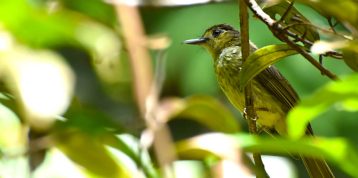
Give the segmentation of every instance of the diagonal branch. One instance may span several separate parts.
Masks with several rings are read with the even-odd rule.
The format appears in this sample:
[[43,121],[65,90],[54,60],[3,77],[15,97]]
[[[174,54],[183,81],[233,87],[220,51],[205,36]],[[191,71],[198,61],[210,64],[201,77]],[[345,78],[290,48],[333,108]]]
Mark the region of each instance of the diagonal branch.
[[[260,7],[255,0],[244,0],[247,5],[250,9],[261,21],[265,23],[275,36],[282,41],[286,43],[292,48],[298,52],[304,57],[324,75],[328,77],[333,80],[337,80],[338,78],[337,76],[330,71],[326,69],[317,61],[306,51],[300,46],[296,44],[289,39],[289,36],[294,38],[304,43],[307,43],[307,40],[303,40],[295,34],[286,29],[281,25],[274,20],[267,14]],[[331,52],[324,55],[336,54],[335,52]]]

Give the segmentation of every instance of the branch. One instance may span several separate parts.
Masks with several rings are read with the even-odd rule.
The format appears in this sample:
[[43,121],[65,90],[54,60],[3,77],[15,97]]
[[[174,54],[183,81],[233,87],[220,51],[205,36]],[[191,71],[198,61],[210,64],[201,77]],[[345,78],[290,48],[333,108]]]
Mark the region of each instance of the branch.
[[[142,117],[146,124],[147,130],[143,132],[141,139],[141,143],[149,143],[140,145],[145,148],[153,144],[154,151],[162,171],[163,177],[171,177],[168,175],[172,175],[171,169],[172,163],[176,158],[173,143],[169,129],[166,125],[158,120],[157,111],[157,107],[159,98],[159,94],[164,75],[162,71],[163,71],[161,66],[164,66],[163,60],[159,60],[158,63],[157,74],[155,80],[153,80],[153,74],[151,62],[152,62],[146,44],[147,44],[147,40],[142,23],[138,8],[135,6],[130,6],[118,3],[119,4],[114,4],[119,21],[122,27],[126,45],[128,49],[133,75],[133,87],[135,92],[136,100],[138,106]],[[164,59],[165,56],[161,55],[158,59]],[[146,174],[149,178],[150,173]]]
[[[275,36],[282,41],[288,44],[288,45],[299,53],[304,57],[324,75],[328,76],[329,78],[333,80],[337,80],[339,78],[334,74],[326,69],[318,62],[306,51],[300,46],[296,44],[289,39],[289,36],[292,37],[297,40],[303,42],[303,43],[312,45],[312,42],[309,41],[302,38],[286,29],[281,25],[274,20],[259,7],[255,0],[244,0],[247,5],[250,9],[261,21],[265,23]],[[330,52],[325,54],[325,56],[329,55],[332,56],[337,55],[337,52],[332,51]]]
[[[246,60],[249,55],[250,52],[249,35],[248,12],[244,1],[243,0],[239,0],[240,12],[240,20],[241,42],[241,47],[243,63]],[[249,129],[250,133],[255,135],[257,134],[256,121],[257,116],[255,111],[254,109],[254,105],[252,89],[251,82],[249,82],[245,88],[244,92],[245,94],[245,112],[244,116],[247,121],[248,121]],[[258,171],[256,171],[257,177],[262,178],[264,178],[269,177],[265,170],[264,165],[262,161],[261,156],[259,153],[253,153],[253,157],[254,159],[255,165]]]

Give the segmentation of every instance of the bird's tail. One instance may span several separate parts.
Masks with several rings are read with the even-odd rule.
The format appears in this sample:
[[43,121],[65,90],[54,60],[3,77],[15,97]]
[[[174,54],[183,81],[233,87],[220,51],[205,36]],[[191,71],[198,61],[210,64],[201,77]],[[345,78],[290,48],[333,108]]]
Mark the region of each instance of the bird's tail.
[[302,157],[302,160],[310,177],[313,178],[333,178],[335,177],[332,172],[325,160],[321,159],[306,157]]
[[[324,159],[314,158],[309,157],[305,157],[301,156],[301,158],[308,173],[311,178],[333,178],[335,177],[333,173],[328,165]],[[308,124],[306,131],[306,135],[309,136],[313,136],[314,134],[310,124]]]

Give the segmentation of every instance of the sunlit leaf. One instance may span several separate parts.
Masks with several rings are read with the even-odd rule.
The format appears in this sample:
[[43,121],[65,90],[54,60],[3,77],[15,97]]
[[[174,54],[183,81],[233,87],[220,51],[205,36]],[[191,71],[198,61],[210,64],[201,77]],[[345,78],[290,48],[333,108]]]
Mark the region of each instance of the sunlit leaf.
[[179,155],[185,158],[198,159],[203,159],[209,156],[214,156],[220,159],[225,159],[230,154],[230,150],[234,150],[241,149],[245,151],[265,153],[272,154],[301,155],[313,157],[322,157],[336,164],[347,173],[354,177],[358,176],[355,168],[358,163],[358,155],[354,148],[347,141],[343,139],[306,138],[299,140],[292,140],[283,138],[261,137],[245,134],[226,135],[224,134],[212,133],[199,136],[179,142],[177,144],[177,150]]
[[331,42],[325,41],[317,41],[312,45],[311,50],[311,52],[315,54],[323,54],[329,51],[331,51],[347,46],[348,42],[344,41],[335,41]]
[[242,69],[240,72],[240,89],[242,89],[247,85],[248,81],[249,81],[262,71],[268,67],[276,62],[278,62],[281,58],[289,56],[298,53],[294,50],[292,49],[287,45],[283,44],[279,44],[277,45],[272,45],[266,46],[257,50],[249,56],[245,62],[242,67]]
[[[264,11],[272,18],[277,20],[281,22],[281,23],[284,27],[288,26],[292,26],[291,27],[287,29],[294,33],[298,36],[313,42],[320,39],[318,38],[320,38],[318,33],[317,30],[308,25],[309,24],[311,23],[308,19],[304,17],[304,15],[299,12],[295,7],[291,7],[290,11],[287,13],[285,12],[288,10],[290,5],[288,1],[284,0],[283,1],[279,1],[279,3],[268,7],[264,8]],[[282,17],[285,13],[286,13],[286,14],[285,18],[281,20]],[[275,18],[278,16],[279,14],[279,18]],[[297,24],[301,24],[302,25],[297,25]]]
[[175,177],[192,178],[207,178],[208,176],[207,170],[205,168],[202,162],[191,160],[186,160],[184,161],[175,161],[173,164],[173,168],[175,176]]
[[63,152],[56,148],[51,148],[53,149],[48,150],[46,154],[44,162],[33,172],[32,177],[35,178],[51,177],[64,178],[87,178],[92,177],[78,165],[67,157],[66,156]]
[[124,134],[118,136],[114,134],[125,132],[123,128],[112,120],[107,114],[94,107],[83,105],[77,105],[75,101],[63,117],[69,118],[64,122],[58,122],[55,128],[57,132],[61,134],[64,131],[68,130],[68,128],[76,128],[80,133],[85,135],[90,138],[92,138],[94,142],[103,146],[111,157],[130,174],[135,174],[139,169],[134,170],[133,165],[143,171],[143,172],[147,177],[154,178],[158,177],[155,168],[146,151],[144,150],[139,151],[139,141],[131,135]]
[[341,50],[343,54],[343,59],[347,66],[351,68],[352,70],[357,71],[358,71],[358,44],[356,40],[349,41],[347,40],[338,40],[336,41],[317,41],[313,44],[311,48],[311,52],[315,54],[323,54],[329,51],[332,51]]
[[19,178],[30,177],[30,172],[28,164],[28,159],[24,154],[20,154],[12,157],[8,157],[7,159],[1,159],[0,164],[0,177],[5,178]]
[[200,123],[204,125],[213,130],[218,131],[229,133],[237,132],[240,128],[236,119],[228,109],[212,97],[204,96],[194,96],[184,99],[174,98],[168,99],[162,102],[159,112],[161,112],[161,116],[165,119],[169,119],[184,118],[191,119]]
[[[124,159],[122,162],[127,166],[128,158],[130,158],[130,161],[134,163],[137,166],[135,167],[141,169],[146,176],[150,178],[158,178],[159,176],[158,172],[155,169],[152,161],[150,157],[148,152],[145,150],[139,150],[139,140],[134,137],[130,135],[124,134],[116,136],[114,135],[106,135],[102,137],[101,136],[101,141],[105,144],[112,148],[113,148],[112,151],[120,160]],[[118,151],[122,152],[122,155],[117,153],[114,149],[116,149]],[[124,157],[128,157],[125,160]],[[131,164],[133,163],[129,163],[129,165]]]
[[182,158],[195,159],[204,159],[205,157],[214,156],[222,159],[229,158],[236,154],[236,150],[240,147],[237,142],[233,136],[222,134],[216,133],[214,134],[206,134],[182,141],[178,142],[176,146],[178,153]]
[[69,129],[60,133],[56,134],[56,146],[68,156],[71,160],[84,167],[89,171],[99,176],[111,178],[124,177],[128,176],[128,172],[122,168],[124,166],[119,165],[109,153],[103,144],[98,140],[86,134],[75,129]]
[[74,75],[68,65],[64,62],[62,58],[54,53],[47,51],[32,50],[17,46],[13,49],[2,51],[0,53],[0,58],[1,70],[0,74],[4,77],[6,83],[18,99],[25,112],[25,115],[31,125],[36,128],[46,128],[53,123],[56,116],[63,114],[66,110],[71,100],[74,87]]
[[[299,138],[304,134],[307,123],[324,112],[328,109],[335,104],[343,103],[349,106],[348,110],[353,111],[351,110],[358,107],[351,104],[357,104],[358,98],[358,92],[357,88],[358,84],[358,74],[354,74],[348,77],[347,77],[342,80],[330,83],[324,86],[318,90],[311,96],[302,100],[301,103],[291,110],[291,111],[288,115],[288,131],[289,135],[293,138]],[[339,109],[345,109],[344,107]]]
[[[16,155],[23,154],[25,151],[27,147],[27,136],[26,132],[27,129],[22,126],[20,120],[16,114],[11,110],[5,106],[0,103],[0,152],[8,156],[12,155]],[[1,95],[3,95],[2,92]]]

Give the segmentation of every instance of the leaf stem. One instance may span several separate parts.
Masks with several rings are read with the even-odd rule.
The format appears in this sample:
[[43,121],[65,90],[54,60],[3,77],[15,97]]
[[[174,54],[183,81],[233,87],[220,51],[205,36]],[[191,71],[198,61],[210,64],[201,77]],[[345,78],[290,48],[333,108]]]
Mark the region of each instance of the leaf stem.
[[[248,11],[245,3],[243,0],[239,0],[240,12],[240,22],[241,42],[242,58],[244,62],[248,57],[250,52],[249,35],[249,34]],[[256,113],[254,109],[254,105],[251,82],[249,82],[245,88],[244,90],[245,96],[245,108],[246,113],[244,115],[245,119],[248,121],[249,129],[250,133],[254,135],[258,134],[257,133],[256,122],[256,117],[257,119]],[[262,161],[260,153],[253,153],[254,162],[257,169],[256,173],[257,177],[262,178],[268,177],[268,175],[265,170],[264,165]]]

